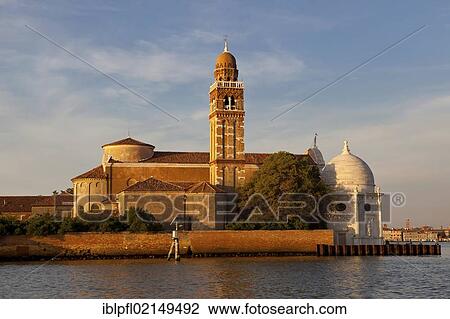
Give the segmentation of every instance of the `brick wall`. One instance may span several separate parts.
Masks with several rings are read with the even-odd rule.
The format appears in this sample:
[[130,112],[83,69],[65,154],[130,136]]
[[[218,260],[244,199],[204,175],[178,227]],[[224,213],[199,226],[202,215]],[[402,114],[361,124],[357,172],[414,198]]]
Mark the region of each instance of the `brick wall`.
[[[142,234],[120,233],[80,233],[74,234],[43,236],[0,236],[0,259],[43,257],[50,258],[54,256],[76,258],[91,257],[138,256],[163,256],[167,254],[171,243],[171,233],[150,233]],[[193,254],[218,254],[249,253],[253,254],[262,253],[300,253],[311,254],[315,253],[317,244],[333,244],[333,232],[329,230],[317,230],[311,231],[293,230],[291,231],[204,231],[180,232],[180,243],[181,253],[185,254],[189,248]]]

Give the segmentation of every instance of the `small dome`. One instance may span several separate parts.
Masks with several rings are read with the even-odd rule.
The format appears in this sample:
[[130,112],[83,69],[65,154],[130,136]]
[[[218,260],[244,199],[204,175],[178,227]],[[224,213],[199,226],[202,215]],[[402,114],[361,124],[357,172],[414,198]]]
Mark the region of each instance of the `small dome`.
[[368,165],[359,157],[350,153],[347,140],[345,141],[343,150],[341,154],[333,158],[325,167],[322,172],[322,176],[325,183],[326,184],[339,190],[353,191],[357,187],[359,191],[366,192],[373,192],[375,185],[373,173]]
[[229,52],[228,47],[228,43],[225,39],[224,45],[224,49],[223,52],[218,55],[216,59],[216,63],[215,67],[216,69],[223,68],[231,68],[236,69],[237,65],[235,57]]
[[312,148],[308,148],[307,153],[317,165],[321,169],[323,169],[325,165],[325,162],[322,154],[320,150],[316,146]]
[[236,60],[234,56],[229,52],[223,52],[217,56],[216,61],[216,69],[221,68],[237,68]]
[[127,162],[129,163],[138,162],[152,157],[154,153],[154,146],[134,139],[128,136],[127,138],[107,144],[102,146],[103,150],[102,163],[103,164],[113,161],[120,162]]
[[321,170],[325,167],[325,162],[323,156],[321,152],[317,146],[317,133],[315,133],[314,139],[314,143],[312,148],[307,149],[306,152],[317,165]]

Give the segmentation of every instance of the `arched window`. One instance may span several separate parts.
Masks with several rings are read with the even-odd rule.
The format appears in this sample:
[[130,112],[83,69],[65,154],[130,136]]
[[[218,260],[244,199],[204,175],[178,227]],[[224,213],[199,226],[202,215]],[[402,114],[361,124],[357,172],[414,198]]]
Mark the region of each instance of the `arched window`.
[[226,95],[223,100],[224,104],[224,109],[228,110],[232,109],[236,109],[236,104],[234,96],[228,96]]
[[224,104],[224,109],[228,110],[230,107],[230,100],[228,96],[226,95],[223,100]]
[[231,96],[230,103],[230,109],[235,109],[236,107],[235,100],[234,96]]

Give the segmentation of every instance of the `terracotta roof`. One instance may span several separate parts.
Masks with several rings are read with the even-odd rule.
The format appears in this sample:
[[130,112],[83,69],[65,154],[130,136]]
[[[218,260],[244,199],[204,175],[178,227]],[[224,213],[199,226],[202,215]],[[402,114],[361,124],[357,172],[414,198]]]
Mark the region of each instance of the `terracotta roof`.
[[123,191],[147,191],[151,192],[164,191],[184,191],[184,187],[169,182],[165,182],[151,177],[145,181],[139,182],[124,189]]
[[204,181],[195,184],[188,188],[187,191],[189,193],[220,193],[224,192],[223,190],[218,187],[211,184],[208,182]]
[[[161,151],[155,151],[153,157],[140,162],[147,163],[176,163],[199,164],[209,164],[209,152],[183,152]],[[261,165],[266,158],[273,154],[271,153],[245,153],[245,160],[247,164],[252,164]],[[310,157],[306,154],[297,154],[296,156],[300,158]],[[312,160],[311,158],[311,164],[314,164]]]
[[[0,196],[0,213],[11,213],[15,212],[32,213],[32,207],[39,206],[55,206],[55,200],[54,196],[44,196],[40,195],[38,196]],[[73,195],[56,195],[56,203],[58,207],[64,205],[68,206],[72,206]]]
[[51,195],[52,196],[39,196],[40,198],[31,206],[54,206],[55,204],[58,206],[72,206],[73,204],[73,194],[59,194],[55,196]]
[[102,165],[100,165],[82,174],[71,179],[72,181],[76,179],[91,178],[100,179],[104,179],[106,178],[106,174],[104,173]]
[[102,148],[106,146],[125,145],[132,145],[147,146],[154,147],[153,145],[142,142],[134,139],[130,137],[126,137],[128,138],[123,139],[110,143],[103,145]]
[[147,163],[179,163],[200,164],[209,164],[209,152],[183,152],[161,151],[155,151],[153,157],[146,159],[140,162]]
[[0,213],[13,212],[27,212],[31,213],[32,205],[46,196],[0,196]]

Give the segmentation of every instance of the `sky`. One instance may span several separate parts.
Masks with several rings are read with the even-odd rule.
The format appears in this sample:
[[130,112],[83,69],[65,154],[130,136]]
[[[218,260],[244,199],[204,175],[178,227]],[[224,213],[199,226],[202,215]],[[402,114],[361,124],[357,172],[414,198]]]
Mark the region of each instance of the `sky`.
[[[128,130],[132,137],[155,145],[157,150],[209,151],[208,96],[215,58],[222,50],[224,35],[228,37],[230,51],[236,56],[241,80],[245,81],[246,135],[246,152],[273,152],[281,150],[302,154],[312,144],[314,133],[318,132],[318,144],[327,162],[341,152],[344,140],[348,139],[352,153],[364,159],[373,170],[376,183],[385,192],[403,192],[406,197],[405,207],[393,209],[393,226],[404,225],[406,218],[411,218],[413,225],[448,226],[450,222],[450,3],[441,1],[213,1],[38,1],[0,0],[0,195],[50,194],[53,190],[71,187],[70,178],[98,165],[101,158],[101,145],[127,136]],[[150,100],[180,120],[171,118],[30,30],[26,25],[30,26]],[[271,120],[280,113],[422,26],[425,28],[276,120]]]

